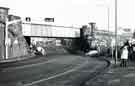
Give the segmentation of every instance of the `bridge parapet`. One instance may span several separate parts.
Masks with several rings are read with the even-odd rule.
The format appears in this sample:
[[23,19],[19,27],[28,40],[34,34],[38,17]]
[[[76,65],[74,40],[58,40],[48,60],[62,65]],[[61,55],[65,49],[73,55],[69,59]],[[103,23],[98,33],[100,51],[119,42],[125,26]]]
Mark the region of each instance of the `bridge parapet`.
[[30,23],[23,22],[22,24],[23,30],[22,28],[23,32],[24,37],[25,36],[40,37],[55,38],[75,38],[80,37],[80,29],[79,28],[71,27],[59,26],[55,25],[43,24],[36,23],[32,23],[28,22]]

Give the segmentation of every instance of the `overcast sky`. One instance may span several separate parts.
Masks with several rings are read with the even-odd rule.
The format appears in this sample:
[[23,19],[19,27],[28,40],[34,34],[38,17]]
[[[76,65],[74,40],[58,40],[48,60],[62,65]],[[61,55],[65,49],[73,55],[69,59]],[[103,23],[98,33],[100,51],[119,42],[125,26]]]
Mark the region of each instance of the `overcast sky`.
[[[89,23],[90,22],[96,22],[99,29],[103,29],[107,30],[108,19],[107,14],[108,16],[108,12],[107,7],[111,8],[110,9],[110,29],[113,30],[114,30],[114,0],[0,0],[0,6],[9,7],[10,9],[9,13],[12,14],[19,15],[17,16],[25,17],[29,16],[33,18],[34,19],[38,19],[42,20],[46,17],[54,17],[55,19],[55,24],[57,25],[61,25],[72,26],[70,25],[77,26],[84,25]],[[135,14],[134,10],[135,6],[135,1],[133,0],[118,0],[118,27],[133,28],[134,30],[135,26],[135,21],[134,23],[135,18]]]

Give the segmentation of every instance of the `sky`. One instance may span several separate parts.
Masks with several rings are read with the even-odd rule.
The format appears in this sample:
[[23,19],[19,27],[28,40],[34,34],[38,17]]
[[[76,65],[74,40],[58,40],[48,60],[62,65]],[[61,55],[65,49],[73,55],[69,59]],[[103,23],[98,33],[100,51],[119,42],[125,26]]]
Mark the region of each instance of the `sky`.
[[[88,25],[89,22],[96,22],[98,29],[102,29],[107,30],[108,24],[108,8],[110,9],[109,14],[109,20],[110,30],[114,31],[114,17],[115,19],[114,12],[114,1],[116,0],[0,0],[0,6],[10,8],[9,13],[10,14],[12,14],[20,16],[23,18],[27,17],[31,17],[34,21],[34,19],[41,20],[41,21],[45,19],[44,18],[48,17],[52,17],[55,18],[55,22],[53,22],[57,25],[68,26],[77,26],[79,27],[83,25]],[[117,0],[118,2],[118,27],[128,28],[132,28],[132,31],[135,27],[135,25],[134,21],[135,17],[135,13],[133,9],[135,8],[135,1],[133,0]]]

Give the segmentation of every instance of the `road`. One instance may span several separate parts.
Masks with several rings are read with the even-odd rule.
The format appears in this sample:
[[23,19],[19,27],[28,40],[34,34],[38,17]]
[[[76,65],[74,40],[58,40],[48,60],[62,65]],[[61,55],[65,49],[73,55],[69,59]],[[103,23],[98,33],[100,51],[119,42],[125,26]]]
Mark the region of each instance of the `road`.
[[83,56],[67,54],[63,54],[59,55],[54,55],[46,57],[37,57],[33,58],[33,60],[22,61],[20,62],[16,62],[5,64],[1,64],[1,68],[0,75],[1,76],[0,81],[0,86],[78,86],[82,83],[83,83],[85,79],[90,78],[94,72],[106,66],[108,64],[104,61],[98,60],[96,58],[92,58]]

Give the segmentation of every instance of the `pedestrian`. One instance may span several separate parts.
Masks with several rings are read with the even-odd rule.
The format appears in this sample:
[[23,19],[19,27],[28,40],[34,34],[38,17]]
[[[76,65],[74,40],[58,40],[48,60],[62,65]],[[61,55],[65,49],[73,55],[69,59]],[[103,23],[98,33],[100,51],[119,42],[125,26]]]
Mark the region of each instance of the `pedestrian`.
[[128,54],[128,47],[129,46],[125,45],[122,50],[121,59],[121,67],[126,67],[127,66]]

